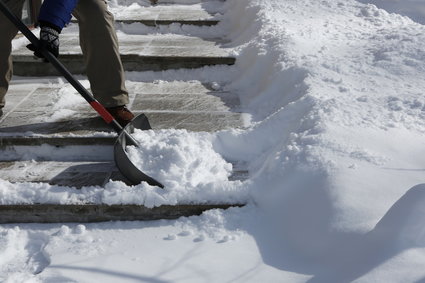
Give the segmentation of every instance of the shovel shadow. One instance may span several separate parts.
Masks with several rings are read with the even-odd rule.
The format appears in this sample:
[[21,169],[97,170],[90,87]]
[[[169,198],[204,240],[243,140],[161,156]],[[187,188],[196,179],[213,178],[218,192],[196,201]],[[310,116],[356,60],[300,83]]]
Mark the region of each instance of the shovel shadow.
[[107,162],[96,162],[76,165],[68,167],[52,178],[49,182],[49,184],[54,185],[70,187],[74,187],[79,189],[83,187],[92,186],[100,186],[102,187],[111,180],[117,181],[121,181],[129,185],[132,183],[121,174],[113,161],[109,161]]
[[61,121],[53,122],[43,122],[28,124],[10,126],[0,127],[0,133],[24,133],[29,132],[39,134],[54,134],[74,132],[93,131],[113,131],[101,118],[97,117],[91,117],[89,118],[81,118],[70,120]]

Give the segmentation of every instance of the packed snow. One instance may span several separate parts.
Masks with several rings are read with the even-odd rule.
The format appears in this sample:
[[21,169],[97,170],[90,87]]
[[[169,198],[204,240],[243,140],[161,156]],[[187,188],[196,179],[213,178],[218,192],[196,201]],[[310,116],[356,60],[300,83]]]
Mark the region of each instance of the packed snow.
[[[419,282],[425,281],[425,220],[424,151],[425,115],[425,27],[420,23],[425,17],[408,18],[388,8],[397,2],[397,12],[403,13],[403,7],[413,8],[416,1],[374,1],[388,10],[351,0],[310,1],[306,0],[228,0],[214,7],[223,15],[218,27],[230,42],[225,45],[237,56],[237,65],[233,67],[128,74],[128,80],[152,80],[198,79],[239,94],[243,109],[252,116],[248,129],[233,129],[210,134],[173,130],[138,133],[137,137],[148,150],[143,153],[131,152],[134,162],[165,181],[170,189],[162,190],[145,184],[129,187],[119,182],[110,182],[104,189],[95,187],[78,190],[41,184],[12,184],[6,181],[0,183],[1,204],[44,202],[70,203],[75,202],[136,203],[153,206],[186,202],[245,201],[249,206],[224,211],[214,210],[199,216],[170,221],[88,224],[0,226],[0,280],[8,282],[90,282],[94,279],[109,282]],[[249,164],[249,180],[233,182],[226,180],[231,168],[228,159]],[[150,165],[140,162],[147,156],[163,156]],[[181,27],[180,33],[192,32]]]

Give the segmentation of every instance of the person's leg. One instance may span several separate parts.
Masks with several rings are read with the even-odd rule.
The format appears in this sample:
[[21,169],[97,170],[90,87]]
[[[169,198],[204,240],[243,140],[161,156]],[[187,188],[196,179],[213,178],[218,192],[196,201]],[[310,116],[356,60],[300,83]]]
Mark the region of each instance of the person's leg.
[[[18,30],[0,11],[0,117],[5,103],[5,96],[9,86],[9,81],[11,80],[13,68],[11,55],[11,51],[12,47],[11,42],[16,35]],[[3,2],[9,7],[12,12],[20,18],[22,15],[22,11],[24,0],[7,0]]]
[[125,105],[129,103],[128,94],[125,85],[124,71],[120,57],[118,46],[118,41],[114,25],[114,16],[108,11],[106,1],[102,0],[80,0],[73,14],[78,20],[80,32],[80,44],[83,52],[87,73],[93,94],[100,103],[107,108]]

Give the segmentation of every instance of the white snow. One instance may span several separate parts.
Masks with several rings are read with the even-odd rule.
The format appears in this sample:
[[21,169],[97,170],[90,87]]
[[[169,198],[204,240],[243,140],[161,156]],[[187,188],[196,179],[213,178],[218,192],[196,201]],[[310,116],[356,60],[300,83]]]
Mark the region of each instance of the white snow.
[[[252,122],[247,130],[230,130],[210,134],[171,130],[137,134],[147,149],[148,157],[132,152],[132,158],[149,172],[159,172],[158,178],[164,177],[170,189],[162,190],[143,184],[132,188],[113,181],[104,188],[84,188],[80,191],[40,184],[12,184],[0,181],[0,199],[2,203],[37,202],[77,202],[142,203],[148,206],[186,202],[249,201],[248,207],[210,211],[200,216],[170,221],[88,224],[83,227],[77,224],[57,225],[1,225],[0,230],[0,279],[7,282],[50,282],[54,281],[89,282],[94,280],[108,282],[371,282],[422,282],[425,278],[424,180],[425,86],[425,27],[407,17],[352,0],[328,0],[320,1],[298,0],[228,0],[222,4],[223,21],[218,26],[228,34],[228,46],[237,56],[237,66],[225,68],[207,68],[194,72],[185,70],[159,73],[130,73],[127,78],[144,81],[151,79],[170,80],[191,76],[239,94],[243,109],[252,115]],[[230,166],[225,160],[245,161],[249,166],[250,178],[243,182],[227,182]],[[139,161],[159,153],[164,156],[150,165]],[[398,9],[416,7],[414,1],[397,1]],[[388,9],[394,1],[375,1]]]
[[388,12],[401,14],[407,16],[416,21],[422,24],[425,24],[425,4],[423,0],[359,0],[360,2],[373,4],[380,8],[387,10]]
[[[171,190],[175,190],[181,187],[188,187],[195,188],[199,186],[204,186],[209,184],[221,186],[220,183],[227,182],[232,170],[232,165],[224,160],[213,148],[211,137],[208,133],[190,133],[185,130],[177,130],[143,131],[139,130],[132,136],[140,143],[140,147],[128,146],[128,153],[133,163],[145,173],[159,180],[163,180],[165,186]],[[203,190],[212,190],[210,188]],[[144,148],[143,152],[140,148]]]
[[[4,226],[0,228],[0,233],[3,237],[2,245],[8,253],[3,253],[5,265],[0,265],[0,280],[6,277],[5,282],[89,282],[97,281],[108,282],[259,282],[266,278],[273,282],[288,280],[292,282],[304,282],[309,276],[280,270],[270,265],[263,264],[258,249],[272,246],[258,246],[257,240],[250,236],[246,229],[255,229],[254,225],[261,225],[252,209],[243,208],[228,211],[212,210],[199,217],[182,218],[176,221],[130,222],[98,223],[81,226],[76,224],[52,225],[38,225],[38,229],[34,230],[34,225]],[[31,275],[32,270],[38,271],[45,268],[40,274]],[[259,244],[268,244],[265,240]],[[246,217],[252,216],[252,221]]]

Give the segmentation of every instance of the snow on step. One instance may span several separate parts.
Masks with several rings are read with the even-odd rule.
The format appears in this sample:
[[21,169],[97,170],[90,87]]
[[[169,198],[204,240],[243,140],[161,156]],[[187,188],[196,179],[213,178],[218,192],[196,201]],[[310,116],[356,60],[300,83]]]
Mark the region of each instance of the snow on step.
[[[197,37],[170,34],[164,35],[133,35],[118,33],[121,57],[126,71],[148,71],[146,70],[158,71],[170,69],[189,68],[197,68],[209,65],[231,65],[235,63],[235,58],[231,56],[228,50],[220,47],[220,43],[216,41],[208,40]],[[12,52],[14,67],[14,74],[24,76],[44,76],[57,75],[58,73],[51,65],[34,58],[33,54],[24,45]],[[84,62],[79,43],[78,34],[73,32],[71,27],[61,35],[61,54],[59,59],[72,73],[80,74],[85,73]]]
[[[112,162],[107,162],[108,157],[112,158],[111,148],[95,146],[72,148],[31,147],[26,151],[15,147],[10,153],[7,149],[2,152],[2,157],[12,159],[0,163],[0,194],[2,195],[0,209],[0,223],[25,222],[85,222],[115,220],[148,220],[177,217],[198,214],[205,210],[244,204],[247,200],[238,178],[230,176],[233,169],[238,169],[240,164],[231,165],[212,149],[212,142],[208,133],[194,133],[190,134],[185,131],[173,131],[166,142],[154,143],[150,146],[143,144],[142,151],[159,158],[153,163],[163,162],[164,167],[156,166],[155,172],[160,175],[166,186],[165,189],[153,188],[144,183],[134,186],[127,186],[121,182],[110,182],[116,169]],[[164,147],[165,159],[156,152],[157,146]],[[89,161],[98,156],[106,162]],[[80,190],[75,189],[79,185],[86,185]],[[155,135],[154,131],[145,131],[150,135]],[[97,182],[101,182],[105,186],[96,186]],[[183,205],[184,209],[180,209],[181,204],[192,204]],[[60,185],[72,185],[67,188]],[[178,205],[175,210],[172,205]]]
[[[24,83],[19,80],[12,82],[9,93],[12,103],[8,101],[4,116],[0,120],[0,149],[2,153],[0,160],[0,179],[16,182],[40,182],[55,185],[78,187],[97,185],[104,186],[110,179],[126,182],[128,181],[120,174],[113,161],[112,147],[117,137],[92,110],[82,98],[68,84],[60,83],[40,84],[26,79]],[[167,128],[207,131],[214,131],[230,127],[234,128],[242,126],[242,114],[239,110],[239,101],[236,95],[218,90],[215,84],[192,81],[188,82],[181,81],[150,83],[128,81],[127,85],[131,95],[131,107],[136,113],[145,112],[155,129]],[[233,163],[234,170],[228,180],[245,180],[248,173],[244,167]]]
[[[120,181],[130,185],[132,184],[120,173],[113,160],[109,160],[101,161],[97,160],[89,161],[50,161],[20,160],[18,161],[0,161],[0,179],[6,180],[13,183],[22,182],[26,182],[47,183],[53,185],[81,188],[87,186],[98,186],[102,187],[111,180]],[[248,177],[248,172],[245,168],[241,167],[237,164],[234,164],[234,170],[229,178],[230,181],[241,180],[246,180]],[[113,153],[111,152],[106,159],[112,159]],[[67,148],[61,148],[61,150],[67,150]]]

